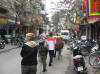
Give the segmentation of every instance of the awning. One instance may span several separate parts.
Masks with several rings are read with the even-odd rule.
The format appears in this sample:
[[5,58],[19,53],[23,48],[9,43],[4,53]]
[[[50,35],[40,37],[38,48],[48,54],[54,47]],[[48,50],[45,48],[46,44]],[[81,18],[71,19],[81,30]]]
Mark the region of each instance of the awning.
[[98,20],[92,19],[94,20],[89,20],[88,23],[94,23],[100,21],[100,20]]

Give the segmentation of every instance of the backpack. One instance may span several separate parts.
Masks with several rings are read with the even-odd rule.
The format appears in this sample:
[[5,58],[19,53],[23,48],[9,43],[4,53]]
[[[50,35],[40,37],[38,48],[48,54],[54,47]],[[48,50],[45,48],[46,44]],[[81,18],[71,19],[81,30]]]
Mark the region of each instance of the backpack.
[[48,48],[44,46],[39,46],[39,55],[44,56],[46,56],[48,52]]

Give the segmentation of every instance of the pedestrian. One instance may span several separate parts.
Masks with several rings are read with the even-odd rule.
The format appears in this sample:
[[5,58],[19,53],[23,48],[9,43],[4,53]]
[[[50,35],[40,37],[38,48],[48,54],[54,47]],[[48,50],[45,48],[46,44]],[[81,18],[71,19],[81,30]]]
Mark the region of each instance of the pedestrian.
[[100,50],[100,36],[98,36],[97,45],[98,43],[98,50]]
[[54,54],[56,41],[55,37],[53,37],[53,33],[51,32],[50,31],[49,36],[47,39],[47,43],[49,51],[49,55],[50,59],[49,62],[49,66],[53,66],[52,65]]
[[63,37],[59,35],[59,36],[56,37],[56,43],[55,48],[55,52],[54,56],[56,57],[56,52],[58,52],[58,61],[60,59],[62,50],[64,46]]
[[33,40],[35,36],[33,33],[27,33],[26,36],[25,41],[26,39],[26,43],[24,43],[24,45],[22,47],[21,54],[20,52],[22,59],[21,64],[21,68],[22,74],[36,74],[37,70],[37,57],[38,47],[35,41],[33,41]]
[[24,35],[20,36],[20,38],[18,39],[18,43],[19,47],[22,47],[25,42],[26,42],[25,39]]
[[47,70],[46,66],[47,66],[46,62],[48,51],[47,45],[46,47],[45,44],[45,40],[40,40],[39,45],[39,50],[38,48],[39,52],[39,56],[40,62],[43,66],[43,72],[46,72]]

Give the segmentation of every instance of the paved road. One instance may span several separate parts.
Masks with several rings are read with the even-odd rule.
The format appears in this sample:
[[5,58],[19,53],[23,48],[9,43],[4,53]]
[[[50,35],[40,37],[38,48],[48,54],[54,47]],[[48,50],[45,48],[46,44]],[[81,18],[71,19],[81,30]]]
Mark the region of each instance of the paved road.
[[[0,74],[21,74],[21,68],[20,64],[21,60],[20,54],[21,48],[17,48],[3,53],[1,54],[0,55]],[[47,72],[43,73],[42,70],[41,66],[38,62],[38,70],[37,74],[71,74],[75,73],[73,70],[72,65],[71,61],[72,62],[70,53],[69,52],[68,50],[67,52],[65,48],[62,54],[62,58],[59,60],[56,58],[54,59],[53,66],[49,67],[47,65]],[[8,46],[9,49],[11,46]],[[48,58],[49,60],[49,57]],[[47,61],[48,63],[48,60]]]
[[4,53],[0,54],[0,74],[21,74],[20,71],[21,73],[20,68],[20,62],[21,58],[19,54],[20,53],[20,49],[18,48],[10,51],[8,51]]
[[14,49],[18,48],[19,47],[14,45],[8,44],[6,44],[4,49],[0,49],[0,54],[3,53],[8,52]]
[[[4,49],[7,51],[5,51],[1,53],[0,54],[0,74],[21,74],[21,68],[20,64],[21,60],[20,54],[21,48],[17,48],[14,46],[9,45]],[[54,58],[53,66],[49,67],[48,65],[47,68],[47,72],[44,73],[42,72],[42,68],[39,62],[37,67],[38,69],[38,70],[37,74],[76,74],[73,68],[72,57],[71,52],[68,50],[66,50],[66,46],[65,46],[62,53],[62,57],[59,61],[56,56],[56,58]],[[85,57],[86,61],[86,64],[88,68],[88,74],[94,74],[91,69],[91,68],[88,63],[88,57]],[[47,63],[48,63],[49,58],[48,56]],[[15,48],[16,49],[11,49],[11,48]],[[12,50],[7,50],[9,49],[10,49]],[[99,74],[100,74],[100,73],[96,73]]]
[[[62,56],[60,60],[59,61],[57,57],[55,58],[54,59],[53,66],[49,67],[47,67],[48,71],[45,73],[43,73],[41,69],[40,70],[38,73],[39,74],[76,74],[73,68],[72,61],[72,56],[70,55],[70,51],[66,50],[66,47],[65,47],[62,53]],[[38,67],[40,67],[39,64]],[[48,63],[48,60],[47,61]]]

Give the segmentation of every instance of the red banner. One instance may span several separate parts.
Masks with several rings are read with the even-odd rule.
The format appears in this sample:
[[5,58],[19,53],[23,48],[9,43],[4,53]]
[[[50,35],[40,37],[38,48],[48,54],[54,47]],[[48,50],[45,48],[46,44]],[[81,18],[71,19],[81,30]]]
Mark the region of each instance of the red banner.
[[100,0],[85,0],[86,4],[87,17],[88,24],[89,23],[93,23],[97,21],[100,21]]

